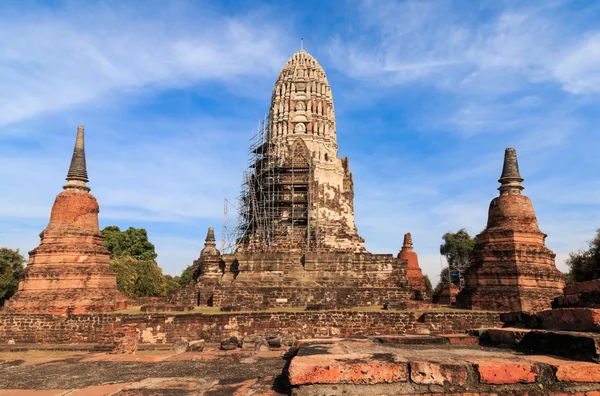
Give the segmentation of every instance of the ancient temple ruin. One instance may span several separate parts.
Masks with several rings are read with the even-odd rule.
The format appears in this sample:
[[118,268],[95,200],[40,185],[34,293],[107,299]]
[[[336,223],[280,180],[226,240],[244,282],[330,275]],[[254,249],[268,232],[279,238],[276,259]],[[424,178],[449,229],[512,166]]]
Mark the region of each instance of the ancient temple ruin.
[[[268,119],[261,123],[251,143],[249,167],[246,171],[238,208],[239,214],[237,225],[223,238],[230,242],[222,246],[222,253],[215,248],[213,230],[209,230],[205,248],[194,264],[195,274],[193,284],[171,296],[172,303],[210,305],[234,309],[259,309],[281,306],[314,306],[331,307],[379,305],[389,302],[407,302],[428,297],[420,282],[409,282],[407,275],[407,260],[389,254],[372,254],[366,251],[363,239],[358,234],[354,218],[354,185],[347,158],[338,158],[337,134],[332,93],[324,70],[310,54],[303,50],[294,54],[282,69],[273,89]],[[411,259],[411,272],[417,280],[418,261]]]
[[63,191],[58,195],[53,206],[49,224],[40,235],[41,241],[39,246],[29,252],[29,260],[15,295],[5,303],[4,311],[15,313],[51,313],[55,314],[101,312],[121,309],[126,307],[126,297],[117,290],[116,275],[110,267],[110,253],[104,246],[104,238],[99,229],[98,219],[99,207],[96,199],[89,192],[84,145],[84,127],[79,125],[73,155]]
[[315,59],[305,51],[301,50],[292,56],[283,68],[275,84],[267,122],[260,125],[251,143],[249,167],[245,174],[245,180],[240,201],[240,223],[237,228],[236,247],[238,251],[274,251],[297,252],[321,250],[330,251],[364,252],[364,240],[358,236],[354,220],[354,186],[347,158],[338,158],[338,152],[335,116],[332,93],[324,71]]
[[553,299],[560,296],[565,285],[563,275],[555,266],[555,254],[545,246],[546,234],[540,231],[531,199],[521,194],[524,187],[520,184],[524,180],[520,175],[515,148],[508,148],[505,152],[503,170],[500,179],[500,195],[491,201],[486,229],[476,237],[476,244],[470,265],[465,274],[465,288],[457,295],[457,305],[462,308],[507,311],[536,311],[550,308]]

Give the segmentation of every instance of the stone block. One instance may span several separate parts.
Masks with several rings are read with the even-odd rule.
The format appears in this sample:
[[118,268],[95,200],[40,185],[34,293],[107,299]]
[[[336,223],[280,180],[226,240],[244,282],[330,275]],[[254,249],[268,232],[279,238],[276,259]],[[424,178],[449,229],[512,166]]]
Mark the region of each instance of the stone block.
[[204,349],[205,344],[205,340],[195,340],[189,342],[189,351],[196,352],[202,352]]
[[408,363],[397,359],[391,354],[346,354],[342,355],[326,355],[298,356],[292,359],[289,368],[289,380],[292,385],[323,384],[369,384],[403,382],[408,381]]
[[445,382],[453,385],[465,385],[467,381],[467,368],[464,364],[450,363],[444,363],[428,361],[410,361],[410,377],[413,382],[420,384],[432,385],[430,384],[444,385]]
[[480,382],[484,384],[498,385],[524,383],[535,383],[540,372],[540,369],[536,364],[524,361],[514,359],[494,358],[480,358],[466,357],[465,360],[472,362],[479,374]]
[[187,343],[189,342],[180,341],[173,343],[173,348],[174,352],[178,354],[183,353],[188,351],[189,344]]
[[540,354],[547,354],[565,357],[576,360],[600,362],[600,334],[557,331],[537,330],[533,330],[524,335],[516,348],[519,351],[527,353]]
[[237,349],[239,345],[239,341],[237,337],[230,337],[230,338],[222,340],[220,344],[220,348],[223,350],[233,350]]

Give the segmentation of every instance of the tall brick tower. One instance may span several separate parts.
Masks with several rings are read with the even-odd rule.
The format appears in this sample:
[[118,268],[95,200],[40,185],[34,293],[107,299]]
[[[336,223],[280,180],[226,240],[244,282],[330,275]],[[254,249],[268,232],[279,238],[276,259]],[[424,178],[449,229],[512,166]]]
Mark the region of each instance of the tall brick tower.
[[469,269],[465,272],[465,287],[457,297],[457,306],[465,308],[506,311],[534,311],[551,308],[551,303],[554,298],[560,296],[564,287],[564,279],[562,273],[555,266],[555,254],[545,246],[546,235],[540,230],[531,200],[522,194],[524,187],[520,184],[524,180],[519,172],[515,148],[508,148],[505,152],[503,171],[500,180],[500,195],[491,201],[486,229],[476,237],[476,244]]
[[89,193],[84,146],[84,127],[79,125],[73,155],[63,191],[58,195],[53,206],[49,224],[40,235],[41,241],[39,246],[29,252],[29,261],[17,292],[5,305],[4,310],[8,312],[23,313],[51,313],[55,314],[72,313],[101,312],[126,308],[126,297],[117,290],[116,275],[110,268],[110,254],[103,244],[104,238],[99,229],[98,219],[99,207],[95,197]]
[[352,175],[349,169],[347,158],[338,158],[335,115],[332,94],[325,72],[316,60],[303,49],[294,54],[284,66],[276,82],[272,95],[268,121],[251,151],[254,157],[246,182],[247,190],[244,213],[246,222],[238,248],[245,250],[267,250],[294,251],[317,250],[357,252],[365,251],[363,239],[359,236],[355,225],[353,204],[354,190]]

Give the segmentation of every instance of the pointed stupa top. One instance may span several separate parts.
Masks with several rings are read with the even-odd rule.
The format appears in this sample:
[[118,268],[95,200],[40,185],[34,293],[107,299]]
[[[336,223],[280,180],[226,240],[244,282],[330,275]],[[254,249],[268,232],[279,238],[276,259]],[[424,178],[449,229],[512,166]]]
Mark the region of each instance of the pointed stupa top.
[[69,170],[66,179],[68,182],[65,188],[69,188],[71,187],[85,189],[89,190],[86,184],[89,180],[87,174],[84,141],[84,125],[79,125],[77,132],[75,146]]
[[411,233],[407,233],[404,235],[404,239],[402,249],[404,251],[412,251],[412,247],[413,245]]
[[336,132],[335,117],[331,89],[324,70],[314,57],[302,49],[292,55],[282,69],[279,75],[274,87],[269,115],[269,126],[272,138],[293,138],[310,136],[314,139],[330,139],[335,145]]
[[214,233],[214,229],[211,225],[208,229],[207,235],[205,241],[204,247],[201,252],[201,255],[214,255],[219,254],[219,252],[216,248],[216,241]]
[[506,148],[505,153],[502,174],[498,181],[502,184],[498,189],[501,195],[506,194],[520,194],[524,187],[520,184],[524,180],[519,173],[518,162],[515,148]]

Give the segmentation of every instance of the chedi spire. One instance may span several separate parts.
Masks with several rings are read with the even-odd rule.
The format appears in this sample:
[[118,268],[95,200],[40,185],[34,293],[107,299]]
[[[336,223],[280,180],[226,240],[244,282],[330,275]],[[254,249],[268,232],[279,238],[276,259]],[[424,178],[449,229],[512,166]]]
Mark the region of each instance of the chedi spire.
[[209,255],[217,255],[221,253],[216,249],[216,241],[214,233],[214,229],[212,226],[208,228],[207,236],[206,236],[204,248],[202,249],[201,254],[202,256]]
[[413,245],[411,233],[406,233],[404,236],[403,247],[402,245],[402,250],[407,251],[412,251],[413,249]]
[[516,151],[514,148],[507,148],[505,151],[503,168],[501,177],[498,181],[502,184],[499,188],[501,195],[506,194],[520,194],[524,187],[520,184],[524,179],[520,176]]
[[68,184],[63,188],[80,188],[89,190],[86,184],[89,181],[87,173],[86,164],[84,140],[84,125],[77,126],[78,127],[74,151],[68,173],[66,179]]

